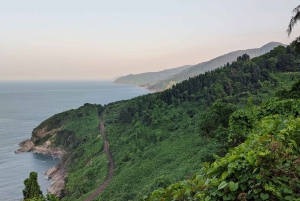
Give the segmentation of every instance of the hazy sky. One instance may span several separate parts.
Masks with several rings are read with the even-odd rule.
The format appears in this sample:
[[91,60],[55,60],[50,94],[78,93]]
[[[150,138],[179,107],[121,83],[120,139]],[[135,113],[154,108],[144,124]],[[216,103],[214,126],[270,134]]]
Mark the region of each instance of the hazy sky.
[[300,2],[293,0],[186,0],[179,1],[175,0],[133,0],[107,1],[97,0],[93,1],[61,0],[0,0],[0,80],[89,79],[108,79],[116,76],[151,71],[156,71],[188,64],[196,64],[235,50],[259,47],[271,41],[275,41],[289,44],[294,38],[300,34],[300,24],[294,28],[292,35],[288,38],[286,32],[287,26],[292,15],[292,11]]

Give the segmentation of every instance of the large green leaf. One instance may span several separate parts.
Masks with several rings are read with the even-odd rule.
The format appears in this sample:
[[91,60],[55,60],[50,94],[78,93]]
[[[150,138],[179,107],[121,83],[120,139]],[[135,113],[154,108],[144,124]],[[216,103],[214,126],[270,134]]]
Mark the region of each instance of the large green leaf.
[[232,181],[230,181],[228,185],[230,191],[232,192],[237,190],[239,185],[237,185],[239,184]]
[[269,196],[268,194],[260,193],[260,197],[264,200],[266,200],[270,197]]
[[226,181],[224,181],[218,186],[218,190],[220,190],[226,187],[228,184]]

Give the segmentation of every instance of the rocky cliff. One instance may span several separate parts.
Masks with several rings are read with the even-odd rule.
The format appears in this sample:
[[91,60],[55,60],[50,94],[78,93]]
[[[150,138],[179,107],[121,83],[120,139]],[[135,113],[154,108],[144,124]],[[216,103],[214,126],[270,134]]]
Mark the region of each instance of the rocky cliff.
[[[65,153],[66,153],[64,149],[52,146],[51,147],[52,141],[52,140],[56,132],[62,129],[62,127],[56,129],[48,130],[47,126],[40,129],[35,129],[34,131],[35,137],[33,137],[24,141],[19,144],[20,148],[17,150],[15,150],[15,153],[30,152],[32,152],[47,155],[53,155],[51,156],[62,158]],[[62,196],[62,190],[63,190],[65,186],[65,182],[64,180],[67,174],[66,170],[60,162],[59,164],[50,169],[45,172],[49,179],[52,179],[52,182],[49,188],[47,189],[49,193],[54,194],[60,197]],[[38,141],[44,138],[44,140],[46,136],[47,140],[44,143],[40,145],[36,145]]]

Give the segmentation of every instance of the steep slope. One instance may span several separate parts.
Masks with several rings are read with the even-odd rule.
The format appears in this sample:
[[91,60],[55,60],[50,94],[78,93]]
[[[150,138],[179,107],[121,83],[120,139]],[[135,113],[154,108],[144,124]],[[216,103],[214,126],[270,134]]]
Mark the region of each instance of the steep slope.
[[230,150],[224,158],[219,158],[211,165],[205,164],[203,168],[190,179],[173,184],[164,189],[157,189],[149,197],[144,195],[143,200],[147,201],[168,200],[209,200],[213,201],[222,200],[256,200],[260,201],[265,200],[299,200],[300,194],[300,170],[299,166],[300,162],[300,146],[299,148],[300,138],[299,134],[300,126],[300,80],[292,86],[291,90],[279,92],[280,99],[274,98],[258,107],[248,107],[247,109],[237,111],[230,116],[230,140],[236,142],[242,137],[247,139],[238,143],[236,147]]
[[[187,178],[194,173],[200,170],[203,162],[213,162],[215,155],[224,156],[229,148],[235,144],[228,143],[229,124],[228,123],[229,117],[237,107],[244,107],[250,96],[254,104],[258,104],[269,97],[277,90],[292,82],[296,79],[300,78],[299,65],[295,62],[299,56],[291,52],[291,48],[278,47],[266,55],[250,60],[239,60],[226,67],[202,74],[178,84],[173,88],[159,93],[151,94],[125,101],[108,104],[102,114],[107,130],[112,152],[116,166],[115,174],[111,182],[98,198],[102,200],[138,200],[156,188],[165,187],[172,182]],[[275,58],[277,61],[275,70],[272,65],[267,64]]]
[[278,46],[281,45],[286,46],[281,43],[275,42],[271,42],[259,48],[250,49],[244,50],[240,50],[232,52],[215,58],[209,61],[200,63],[180,72],[169,77],[163,80],[158,81],[153,83],[147,84],[147,88],[150,90],[159,91],[169,88],[176,83],[178,83],[189,78],[205,72],[213,70],[228,63],[235,61],[237,57],[242,55],[246,53],[247,54],[252,58],[259,56],[268,52]]
[[184,65],[186,66],[176,67],[178,68],[167,69],[162,71],[156,72],[148,72],[134,75],[132,74],[125,76],[120,77],[115,80],[114,83],[119,84],[130,84],[143,85],[149,83],[155,82],[160,80],[165,79],[186,69],[187,69],[193,65]]
[[[47,120],[37,127],[36,131],[46,126],[48,130],[63,128],[51,135],[44,136],[33,133],[33,137],[38,137],[34,145],[42,144],[50,139],[53,145],[64,148],[67,152],[61,161],[67,171],[66,186],[63,192],[64,201],[83,200],[102,184],[108,174],[109,163],[106,156],[103,152],[103,139],[98,129],[99,123],[97,110],[101,115],[105,125],[111,153],[115,164],[114,174],[110,182],[101,194],[94,199],[115,201],[128,200],[138,200],[160,187],[164,188],[174,182],[189,178],[196,172],[200,171],[203,162],[213,162],[216,156],[223,157],[229,148],[244,140],[243,136],[232,142],[228,142],[229,126],[229,116],[238,108],[244,107],[249,101],[248,107],[252,107],[251,102],[257,105],[274,94],[276,90],[280,89],[300,78],[300,55],[295,53],[293,47],[286,47],[280,46],[268,53],[250,60],[246,55],[230,65],[196,76],[177,84],[172,88],[159,93],[152,93],[129,100],[116,102],[103,106],[86,104],[81,108],[59,114]],[[239,117],[244,117],[242,112]]]

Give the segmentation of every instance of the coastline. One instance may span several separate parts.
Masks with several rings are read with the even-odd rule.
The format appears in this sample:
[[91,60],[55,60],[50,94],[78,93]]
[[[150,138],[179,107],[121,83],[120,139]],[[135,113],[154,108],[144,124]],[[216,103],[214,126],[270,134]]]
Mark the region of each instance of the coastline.
[[[35,146],[33,141],[30,138],[19,143],[20,148],[16,150],[14,150],[15,154],[30,152],[37,153],[45,155],[50,155],[54,157],[57,157],[61,159],[66,152],[66,151],[60,148],[50,147],[51,144],[50,141],[46,141],[43,145]],[[58,164],[44,172],[43,174],[47,175],[48,179],[51,179],[52,181],[49,187],[47,188],[47,192],[55,195],[59,197],[63,196],[62,195],[62,192],[65,186],[65,179],[67,175],[67,173],[64,166],[63,166],[61,162],[58,163]]]
[[135,85],[139,88],[143,88],[147,90],[152,93],[161,92],[162,90],[149,89],[149,86],[147,85]]
[[65,187],[65,179],[67,175],[67,173],[64,167],[60,161],[57,165],[47,170],[47,171],[43,173],[49,177],[47,178],[53,180],[47,190],[47,192],[55,195],[59,197],[60,198],[63,194],[63,190]]
[[50,147],[51,144],[50,141],[46,141],[43,145],[35,146],[33,141],[30,139],[26,139],[28,140],[25,140],[20,143],[19,144],[20,148],[13,151],[17,154],[27,152],[39,153],[40,154],[46,155],[50,155],[54,157],[62,158],[65,153],[66,153],[64,149],[54,147]]
[[147,90],[151,93],[160,92],[164,90],[161,90],[149,89],[149,86],[147,84],[143,85],[131,84],[121,83],[117,83],[113,82],[113,84],[120,85],[134,85],[138,88],[142,88]]

